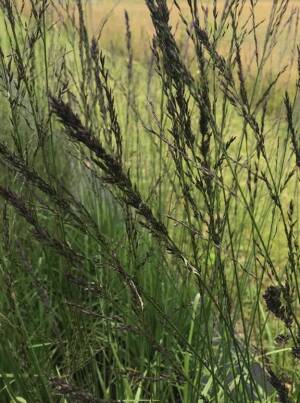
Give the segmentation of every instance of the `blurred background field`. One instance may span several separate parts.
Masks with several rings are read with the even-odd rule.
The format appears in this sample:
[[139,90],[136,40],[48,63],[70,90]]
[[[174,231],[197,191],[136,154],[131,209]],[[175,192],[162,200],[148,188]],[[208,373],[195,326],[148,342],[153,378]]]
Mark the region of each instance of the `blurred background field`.
[[[89,32],[96,35],[102,30],[101,41],[103,47],[124,55],[125,50],[124,45],[125,31],[124,10],[128,12],[132,34],[132,46],[135,60],[145,60],[149,55],[149,47],[154,32],[154,28],[145,2],[141,0],[100,0],[87,2],[86,13]],[[270,70],[276,71],[284,67],[287,60],[288,70],[285,80],[291,75],[295,78],[297,68],[293,50],[299,34],[298,29],[299,9],[297,1],[293,0],[287,3],[285,25],[282,26],[277,45],[272,55],[268,60]],[[248,23],[249,29],[242,48],[243,63],[249,67],[253,66],[255,57],[255,47],[253,34],[250,28],[253,17],[257,26],[257,39],[260,51],[263,52],[263,43],[267,28],[267,22],[272,12],[273,0],[260,0],[256,2],[254,17],[251,16],[251,3],[246,1],[239,18],[241,23]],[[183,27],[180,21],[177,7],[169,1],[170,9],[170,22],[177,37],[182,40],[182,46],[186,46],[187,53],[191,47],[186,41]],[[214,1],[205,1],[201,3],[203,21],[209,28],[213,22],[213,15]],[[187,21],[191,23],[188,3],[184,0],[177,1],[183,14],[187,17]],[[222,49],[218,50],[225,54],[230,46],[230,34],[227,34],[227,38],[221,42]],[[216,5],[217,12],[220,16],[224,10],[225,0],[217,0]]]

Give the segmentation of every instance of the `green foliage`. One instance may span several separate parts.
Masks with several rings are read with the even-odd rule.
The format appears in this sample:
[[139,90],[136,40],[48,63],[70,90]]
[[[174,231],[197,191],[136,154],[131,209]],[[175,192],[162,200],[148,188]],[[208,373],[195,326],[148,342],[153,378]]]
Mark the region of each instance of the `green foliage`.
[[[30,2],[29,12],[10,0],[1,0],[0,79],[1,122],[0,155],[1,172],[0,193],[1,222],[0,261],[0,402],[19,402],[275,402],[297,401],[300,396],[296,361],[300,358],[299,287],[299,238],[298,215],[299,124],[296,109],[299,102],[299,77],[282,88],[281,71],[270,73],[267,63],[282,33],[295,22],[295,14],[288,15],[286,1],[274,2],[265,23],[266,31],[263,43],[257,43],[256,2],[229,1],[219,13],[216,0],[207,15],[195,2],[188,0],[189,18],[181,12],[180,5],[175,1],[185,35],[179,41],[170,23],[168,3],[164,0],[146,0],[155,31],[151,46],[151,57],[147,63],[135,62],[129,13],[124,16],[124,40],[125,58],[101,47],[101,36],[90,38],[81,1],[66,3]],[[255,42],[253,61],[247,66],[243,58],[244,41],[250,34]],[[249,16],[246,22],[241,18],[247,3]],[[223,40],[231,45],[221,53]],[[293,60],[298,56],[294,39]],[[60,25],[54,23],[58,15],[61,19]]]

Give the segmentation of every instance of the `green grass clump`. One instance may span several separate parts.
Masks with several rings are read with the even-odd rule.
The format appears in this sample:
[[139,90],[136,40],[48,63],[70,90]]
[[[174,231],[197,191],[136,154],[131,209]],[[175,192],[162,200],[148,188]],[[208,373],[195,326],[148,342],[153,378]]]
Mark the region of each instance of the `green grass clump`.
[[[256,2],[227,1],[221,10],[216,0],[208,12],[195,1],[187,0],[189,16],[175,0],[171,6],[177,9],[183,34],[179,39],[170,23],[170,12],[166,0],[145,0],[155,33],[145,52],[149,60],[137,62],[132,44],[133,34],[129,13],[124,13],[123,51],[101,48],[101,34],[90,37],[83,3],[34,1],[29,4],[1,0],[0,23],[1,162],[0,201],[1,216],[0,267],[0,402],[236,402],[290,402],[300,399],[298,362],[300,358],[299,217],[299,77],[290,76],[284,87],[281,79],[300,61],[297,41],[298,13],[288,14],[288,1],[273,2],[265,19],[265,39],[257,41]],[[282,54],[290,68],[271,72],[267,64],[283,35],[290,38],[291,56]],[[247,64],[243,56],[250,37],[254,44],[251,62]],[[245,18],[246,3],[250,14]]]

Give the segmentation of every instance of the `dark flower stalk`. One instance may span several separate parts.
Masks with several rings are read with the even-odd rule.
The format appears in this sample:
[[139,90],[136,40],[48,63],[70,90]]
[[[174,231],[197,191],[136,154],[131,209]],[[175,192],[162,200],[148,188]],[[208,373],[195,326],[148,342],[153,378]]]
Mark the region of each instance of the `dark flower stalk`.
[[[33,234],[38,241],[54,250],[68,261],[75,267],[80,270],[86,258],[76,252],[64,241],[57,239],[50,235],[46,229],[40,226],[35,212],[32,208],[28,207],[23,199],[9,189],[2,186],[0,186],[0,196],[15,208],[18,212],[33,228]],[[143,301],[140,295],[137,287],[132,279],[121,266],[117,259],[115,259],[110,261],[112,269],[120,274],[120,275],[131,291],[133,296],[141,310],[143,309]]]

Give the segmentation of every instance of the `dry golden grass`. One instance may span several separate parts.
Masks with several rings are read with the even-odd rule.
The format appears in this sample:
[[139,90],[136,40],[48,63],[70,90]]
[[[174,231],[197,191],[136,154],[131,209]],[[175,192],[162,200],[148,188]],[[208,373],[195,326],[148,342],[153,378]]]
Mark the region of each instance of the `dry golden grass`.
[[[110,23],[105,27],[105,40],[111,40],[114,38],[119,38],[124,32],[124,12],[126,9],[130,16],[132,29],[136,34],[136,42],[142,45],[140,35],[146,35],[149,39],[153,32],[153,28],[147,7],[144,0],[97,0],[99,1],[89,2],[87,8],[90,25],[94,33],[101,26],[105,18],[109,15],[109,19]],[[267,19],[270,13],[273,2],[272,0],[259,0],[256,9],[256,18],[258,22]],[[178,12],[173,5],[171,15],[171,23],[174,27],[178,21]],[[291,13],[293,9],[299,8],[299,1],[290,1],[287,13]],[[188,6],[186,0],[179,0],[180,7],[185,14],[188,15]],[[250,11],[250,1],[248,1],[244,8],[243,17],[248,16]],[[209,13],[212,9],[212,1],[203,2]],[[225,1],[219,0],[218,3],[219,13],[223,9]]]
[[[94,31],[101,25],[106,16],[110,15],[110,21],[105,30],[106,35],[112,38],[124,33],[124,10],[127,10],[131,18],[132,30],[138,34],[142,32],[150,36],[153,32],[153,28],[145,2],[142,0],[100,0],[93,2],[89,2],[87,8],[88,16],[91,26]],[[256,16],[257,22],[267,18],[270,12],[273,2],[272,0],[259,0],[258,4],[256,7]],[[171,13],[171,24],[175,26],[178,21],[178,13],[175,7],[173,5]],[[186,0],[180,0],[179,3],[181,8],[186,15],[188,15],[188,6]],[[289,12],[294,8],[296,8],[300,5],[298,1],[290,1]],[[250,2],[249,0],[244,8],[244,16],[249,15],[250,7]],[[219,12],[221,12],[224,6],[224,0],[219,0],[218,3]],[[204,3],[210,13],[212,7],[212,1],[208,1]],[[139,37],[135,39],[139,42]]]
[[[87,24],[91,35],[97,35],[101,30],[101,46],[117,54],[126,54],[126,32],[124,14],[126,9],[129,15],[132,34],[132,46],[135,60],[145,60],[145,56],[149,56],[150,45],[154,31],[149,12],[144,0],[95,0],[91,1],[84,1]],[[299,32],[295,31],[295,26],[298,30],[299,10],[299,0],[290,0],[285,17],[285,25],[274,49],[269,58],[265,71],[271,74],[280,70],[286,66],[288,71],[281,77],[281,82],[286,83],[291,79],[295,80],[297,72],[297,65],[295,57],[295,48],[299,42]],[[266,29],[274,0],[258,0],[255,10],[255,21],[258,26],[257,33],[259,52],[262,52]],[[254,38],[252,32],[244,41],[241,51],[245,71],[250,74],[255,66]],[[171,0],[169,0],[171,10],[170,23],[179,36],[183,32],[179,17],[178,11]],[[207,9],[208,25],[212,20],[212,14],[213,0],[201,0],[199,4]],[[65,11],[58,7],[59,1],[54,0],[60,17],[55,16],[56,26],[61,29],[61,22],[67,20]],[[250,17],[250,0],[247,0],[240,18],[241,24]],[[231,44],[224,36],[218,50],[225,55]],[[177,0],[184,15],[189,19],[189,8],[186,0]],[[78,20],[75,3],[69,8],[68,13],[74,13],[74,19]],[[221,14],[226,0],[218,0],[218,13]],[[251,31],[252,20],[250,18],[248,30]],[[29,11],[29,1],[24,9]],[[204,12],[201,16],[203,24]],[[49,15],[53,13],[50,9]]]
[[[153,26],[144,0],[99,0],[92,2],[88,2],[86,7],[88,26],[90,27],[91,33],[96,34],[105,25],[102,32],[101,43],[104,48],[125,50],[125,28],[124,13],[126,9],[130,18],[130,22],[132,33],[132,40],[135,59],[143,59],[149,49],[149,45],[153,34]],[[291,15],[293,15],[292,22],[299,18],[299,1],[290,1],[286,15],[286,24],[275,50],[270,57],[268,67],[277,71],[287,65],[289,67],[285,76],[285,80],[296,74],[296,63],[291,64],[291,55],[297,42],[298,32],[292,32],[291,27],[295,25],[288,22]],[[257,24],[262,23],[257,31],[259,46],[262,50],[264,37],[273,2],[272,0],[259,0],[256,9],[255,19]],[[245,66],[250,65],[254,57],[254,44],[253,35],[249,35],[244,44],[242,51],[243,59]],[[171,12],[171,24],[175,30],[179,21],[179,16],[176,7],[172,6],[172,2],[170,0]],[[250,14],[250,1],[247,1],[241,16],[243,22]],[[186,0],[179,0],[180,7],[185,15],[188,16],[189,12]],[[204,1],[202,5],[208,9],[208,21],[212,13],[212,1]],[[219,14],[223,9],[225,0],[218,0]],[[225,51],[228,46],[225,39],[222,44],[223,48],[220,52]]]

